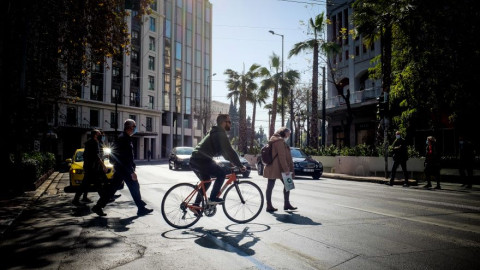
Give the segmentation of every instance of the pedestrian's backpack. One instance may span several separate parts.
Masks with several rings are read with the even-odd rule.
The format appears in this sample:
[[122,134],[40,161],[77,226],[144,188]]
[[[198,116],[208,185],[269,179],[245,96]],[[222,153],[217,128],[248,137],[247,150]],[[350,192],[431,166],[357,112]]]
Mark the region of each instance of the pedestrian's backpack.
[[278,154],[274,157],[272,155],[272,151],[273,143],[271,142],[267,142],[269,143],[262,147],[261,152],[261,159],[264,164],[267,165],[271,164]]

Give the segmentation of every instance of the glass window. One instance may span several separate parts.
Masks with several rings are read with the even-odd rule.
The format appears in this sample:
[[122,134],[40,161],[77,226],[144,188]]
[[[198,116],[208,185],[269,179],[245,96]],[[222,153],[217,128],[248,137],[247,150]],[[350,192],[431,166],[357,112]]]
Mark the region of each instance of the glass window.
[[136,64],[137,66],[139,63],[138,51],[134,50],[132,50],[131,53],[131,62]]
[[149,78],[149,90],[154,90],[155,88],[155,77],[153,76],[148,76]]
[[188,30],[187,28],[186,35],[186,42],[187,46],[192,46],[192,30]]
[[151,131],[149,132],[153,131],[153,122],[151,117],[146,117],[146,131]]
[[177,15],[176,20],[177,24],[178,24],[182,25],[183,23],[183,12],[181,7],[177,7],[176,10],[176,17]]
[[210,22],[210,7],[207,6],[205,9],[205,20],[206,22]]
[[180,42],[182,41],[183,33],[183,29],[182,25],[178,24],[176,26],[176,35],[175,39],[176,41],[180,41]]
[[111,112],[110,115],[110,128],[115,128],[116,126],[116,117],[115,112]]
[[99,125],[99,111],[97,110],[90,110],[90,126],[98,127]]
[[178,42],[177,41],[175,45],[177,46],[175,47],[176,53],[176,58],[177,60],[181,60],[182,58],[182,44]]
[[170,38],[171,38],[171,22],[170,20],[166,20],[165,23],[165,37]]
[[130,114],[129,117],[129,119],[131,119],[135,121],[136,121],[136,115],[134,115]]
[[151,17],[150,18],[150,31],[155,32],[156,32],[156,22],[155,18]]
[[154,0],[153,1],[150,5],[151,9],[155,11],[157,11],[157,2],[158,1]]
[[91,86],[90,99],[93,100],[102,101],[102,89],[100,85],[98,85],[92,84]]
[[171,20],[172,14],[172,2],[169,0],[167,0],[163,3],[165,3],[165,15],[166,19]]
[[152,96],[148,96],[149,100],[149,103],[148,108],[153,110],[154,108],[154,97]]
[[187,63],[191,64],[192,62],[192,48],[188,46],[186,48],[186,63]]
[[115,88],[112,88],[111,93],[111,103],[115,103],[119,100],[116,99],[119,97],[119,90]]
[[151,51],[155,51],[156,50],[155,47],[155,38],[153,37],[149,37],[149,48]]
[[153,70],[151,71],[155,70],[155,57],[151,56],[149,56],[149,65],[148,63],[149,70]]

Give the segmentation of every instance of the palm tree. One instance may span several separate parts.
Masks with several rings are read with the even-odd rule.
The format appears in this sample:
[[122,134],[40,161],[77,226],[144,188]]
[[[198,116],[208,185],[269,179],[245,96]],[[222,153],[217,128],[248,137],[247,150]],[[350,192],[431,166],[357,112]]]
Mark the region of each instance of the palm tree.
[[279,85],[278,85],[281,75],[279,71],[280,65],[280,60],[279,56],[274,53],[270,57],[270,67],[276,72],[271,74],[270,70],[264,67],[260,68],[260,72],[261,76],[266,78],[261,82],[261,88],[263,91],[267,91],[270,89],[274,89],[272,100],[271,120],[269,130],[269,135],[270,137],[274,134],[275,130],[275,124],[277,111],[278,93]]
[[250,152],[253,153],[254,142],[255,138],[255,126],[256,112],[256,108],[257,104],[261,106],[262,102],[264,105],[268,97],[268,93],[264,90],[260,88],[256,84],[252,84],[252,86],[255,85],[255,88],[248,92],[247,100],[253,104],[252,123],[252,129],[251,127],[252,135],[252,139],[250,143]]
[[[285,97],[289,97],[285,99],[287,100],[282,100],[282,102],[288,101],[292,98],[290,94],[292,90],[295,86],[300,78],[300,73],[296,70],[290,70],[283,74],[285,75],[281,78],[280,83],[280,88],[282,95],[280,96]],[[289,108],[291,113],[289,118],[293,118],[292,113],[293,115],[293,99],[292,102],[287,102]],[[291,124],[290,128],[293,133],[293,123],[294,119],[290,119]],[[293,143],[293,139],[289,142]]]
[[322,12],[314,18],[310,18],[309,24],[312,29],[314,34],[314,38],[302,42],[296,43],[289,53],[289,58],[300,53],[300,52],[308,50],[313,50],[313,63],[312,86],[312,115],[310,123],[310,143],[314,148],[318,148],[318,64],[319,50],[326,51],[326,47],[325,47],[327,43],[323,40],[318,39],[318,37],[325,29],[324,17],[324,13]]
[[243,153],[247,153],[247,137],[246,110],[247,94],[249,90],[257,87],[254,81],[258,74],[257,70],[261,67],[256,64],[252,64],[247,73],[244,71],[240,74],[234,70],[228,69],[223,73],[228,76],[227,83],[227,87],[230,92],[226,97],[233,98],[238,98],[239,104],[239,145],[239,151]]

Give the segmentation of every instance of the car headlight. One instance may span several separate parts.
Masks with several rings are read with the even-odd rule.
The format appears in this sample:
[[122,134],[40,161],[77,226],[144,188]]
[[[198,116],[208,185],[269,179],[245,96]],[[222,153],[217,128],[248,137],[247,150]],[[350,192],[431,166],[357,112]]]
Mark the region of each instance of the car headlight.
[[83,174],[83,169],[73,169],[72,172],[74,174]]
[[111,148],[107,148],[109,147],[103,149],[104,155],[110,155],[112,151]]

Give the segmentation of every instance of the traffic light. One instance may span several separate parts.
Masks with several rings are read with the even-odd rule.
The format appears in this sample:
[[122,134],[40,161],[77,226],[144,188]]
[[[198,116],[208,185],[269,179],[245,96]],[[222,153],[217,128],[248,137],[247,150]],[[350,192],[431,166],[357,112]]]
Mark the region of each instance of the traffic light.
[[376,104],[377,110],[376,114],[377,116],[377,120],[380,120],[384,118],[385,117],[385,113],[387,108],[387,105],[385,101],[384,102],[384,97],[383,95],[376,98],[377,102],[377,106]]

